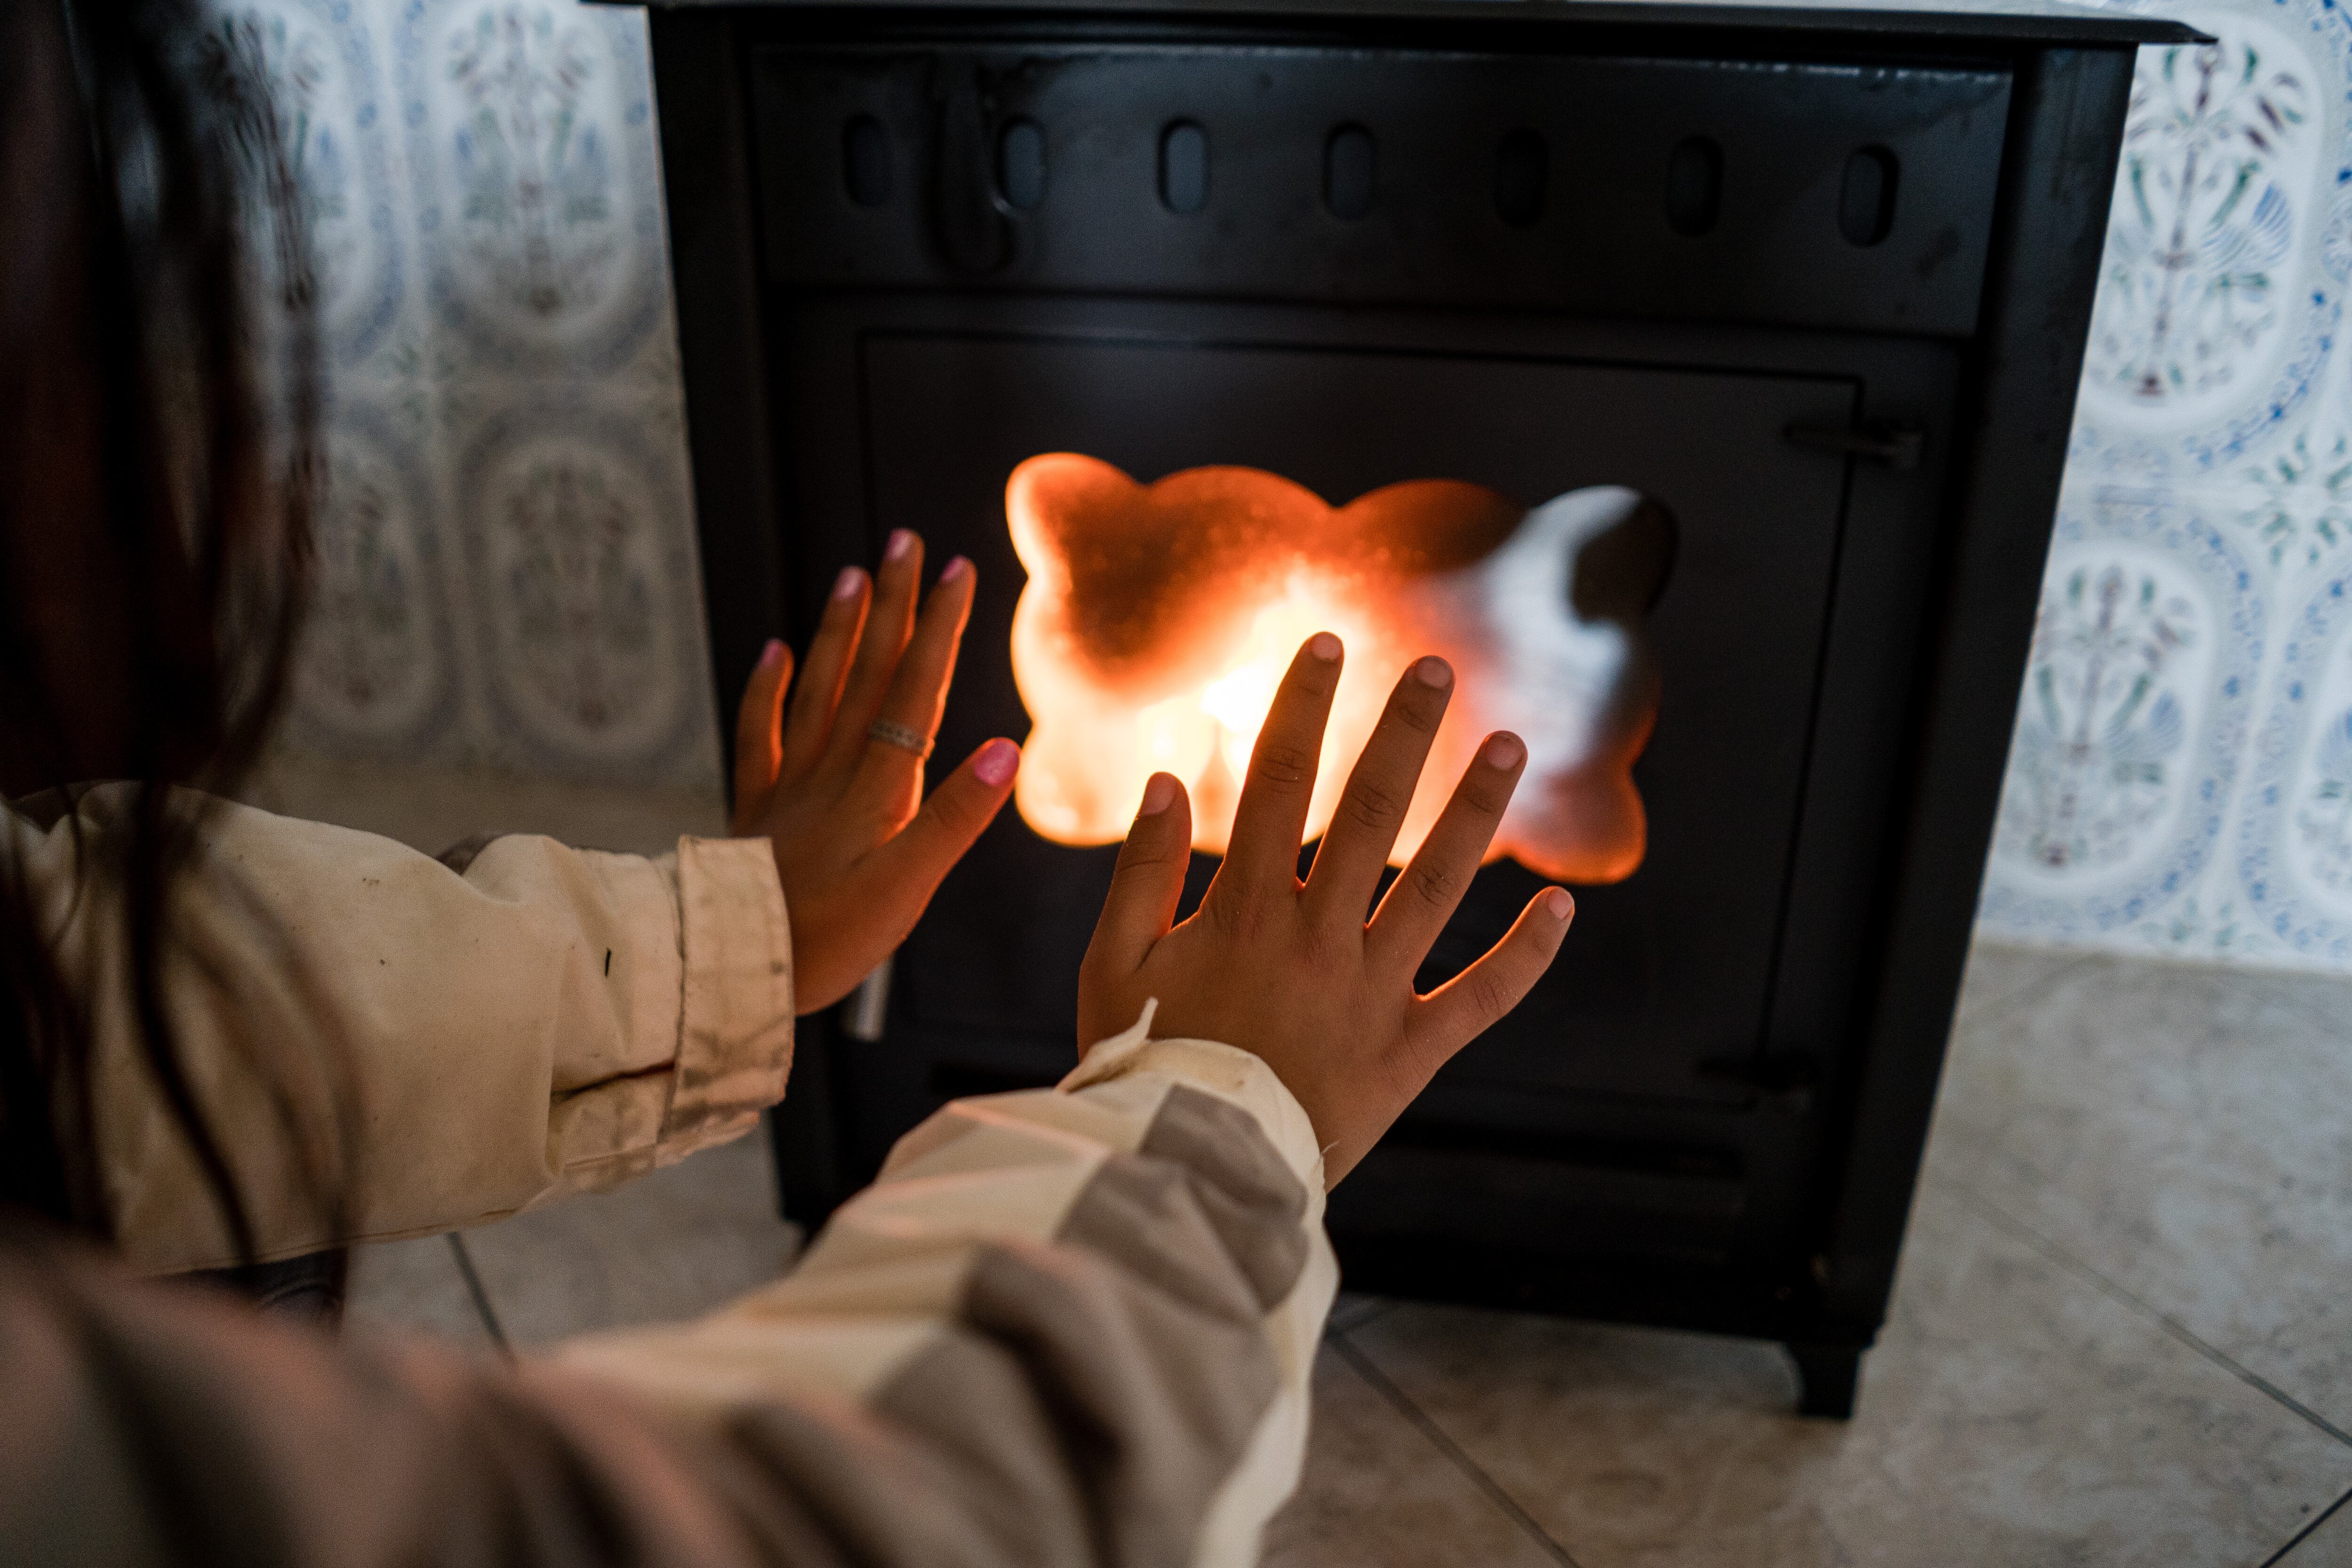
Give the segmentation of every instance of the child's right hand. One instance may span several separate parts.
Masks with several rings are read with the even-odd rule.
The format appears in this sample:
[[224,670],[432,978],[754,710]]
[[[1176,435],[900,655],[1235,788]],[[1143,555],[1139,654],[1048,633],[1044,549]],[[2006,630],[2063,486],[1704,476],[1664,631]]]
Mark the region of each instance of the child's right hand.
[[1558,887],[1540,891],[1501,942],[1452,981],[1425,996],[1413,994],[1412,977],[1477,870],[1526,761],[1525,745],[1506,731],[1487,738],[1430,835],[1368,921],[1365,917],[1449,698],[1454,675],[1443,660],[1425,658],[1405,672],[1357,763],[1305,882],[1295,870],[1343,650],[1328,632],[1303,646],[1281,684],[1255,744],[1225,858],[1195,915],[1171,929],[1192,837],[1188,803],[1180,781],[1163,773],[1150,780],[1079,978],[1079,1019],[1082,1047],[1130,1027],[1148,998],[1158,997],[1155,1037],[1217,1039],[1259,1055],[1300,1101],[1325,1148],[1326,1182],[1336,1184],[1369,1150],[1448,1058],[1517,1005],[1549,964],[1573,916],[1573,899]]

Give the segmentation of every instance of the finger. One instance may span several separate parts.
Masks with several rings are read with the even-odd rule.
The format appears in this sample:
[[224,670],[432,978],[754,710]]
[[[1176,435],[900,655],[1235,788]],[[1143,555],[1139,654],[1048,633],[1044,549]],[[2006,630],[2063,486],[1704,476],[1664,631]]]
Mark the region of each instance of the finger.
[[1406,1045],[1424,1079],[1447,1059],[1515,1007],[1545,973],[1560,946],[1574,915],[1574,900],[1565,889],[1554,887],[1537,895],[1506,935],[1481,958],[1434,992],[1414,1000],[1407,1014]]
[[868,603],[869,583],[862,568],[845,567],[836,580],[811,643],[797,690],[793,694],[782,740],[779,777],[799,778],[811,770],[824,754],[832,729],[851,649],[856,646]]
[[[972,600],[976,576],[970,562],[960,555],[949,563],[930,595],[877,716],[910,730],[929,740],[936,736]],[[919,773],[922,757],[900,745],[870,740],[856,776],[856,787],[880,792],[908,784]]]
[[871,853],[861,871],[870,868],[869,887],[899,934],[910,930],[945,875],[970,848],[1009,798],[1020,760],[1019,748],[1010,740],[995,739],[983,743],[934,790],[907,826]]
[[866,752],[867,728],[876,717],[912,632],[919,595],[923,552],[920,538],[906,529],[892,532],[881,565],[876,574],[874,600],[846,679],[824,765],[843,770],[852,769]]
[[1361,926],[1413,796],[1430,749],[1445,712],[1454,676],[1444,658],[1421,658],[1402,674],[1352,771],[1334,817],[1318,847],[1307,882],[1307,900],[1312,915]]
[[1526,748],[1517,736],[1501,731],[1485,740],[1425,840],[1392,884],[1373,917],[1366,942],[1376,963],[1401,965],[1408,972],[1417,967],[1454,912],[1483,859],[1526,763]]
[[1341,670],[1342,648],[1338,637],[1320,631],[1302,644],[1283,679],[1257,736],[1237,805],[1226,858],[1215,882],[1222,897],[1297,888],[1296,870],[1328,719]]
[[777,780],[782,760],[781,721],[783,697],[790,679],[793,661],[789,649],[780,641],[772,638],[766,643],[739,706],[734,751],[733,825],[738,835],[752,829]]
[[1082,967],[1111,978],[1125,979],[1140,968],[1151,949],[1171,929],[1189,866],[1192,833],[1189,800],[1180,781],[1167,773],[1154,773],[1147,782],[1139,812],[1122,847],[1103,910]]

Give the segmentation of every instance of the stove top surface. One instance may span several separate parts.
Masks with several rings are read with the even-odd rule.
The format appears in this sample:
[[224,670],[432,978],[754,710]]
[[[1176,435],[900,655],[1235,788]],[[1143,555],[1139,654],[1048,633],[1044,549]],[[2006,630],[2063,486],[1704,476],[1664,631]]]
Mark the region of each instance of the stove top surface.
[[646,0],[655,9],[825,13],[893,12],[950,18],[1100,18],[1122,21],[1363,22],[1492,24],[1653,31],[1766,31],[1841,36],[1881,41],[1977,39],[1990,43],[2117,45],[2210,42],[2210,37],[2185,22],[2084,0],[1881,0],[1792,5],[1781,0]]

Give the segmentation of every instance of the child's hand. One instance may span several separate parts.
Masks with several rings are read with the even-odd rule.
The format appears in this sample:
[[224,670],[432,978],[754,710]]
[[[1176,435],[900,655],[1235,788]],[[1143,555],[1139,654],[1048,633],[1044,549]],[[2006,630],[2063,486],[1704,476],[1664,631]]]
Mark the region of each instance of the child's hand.
[[856,567],[844,571],[824,612],[787,720],[782,710],[793,663],[789,650],[772,641],[751,679],[738,716],[733,833],[771,838],[791,921],[796,1006],[804,1015],[838,1001],[904,939],[947,873],[1010,796],[1020,752],[1008,739],[988,741],[923,801],[921,755],[904,745],[868,734],[877,722],[928,743],[936,731],[973,595],[974,568],[961,556],[948,564],[917,619],[923,552],[919,538],[903,530],[893,534],[874,588]]
[[1500,942],[1454,979],[1425,997],[1412,993],[1413,975],[1477,870],[1526,761],[1525,745],[1506,731],[1488,737],[1428,837],[1368,921],[1365,916],[1450,695],[1454,674],[1442,659],[1424,658],[1405,672],[1359,761],[1305,883],[1295,870],[1342,652],[1339,639],[1325,632],[1308,640],[1287,670],[1256,742],[1225,858],[1195,915],[1171,930],[1189,858],[1190,805],[1175,777],[1153,774],[1120,857],[1107,904],[1080,973],[1079,1017],[1082,1047],[1130,1027],[1147,998],[1159,998],[1154,1036],[1221,1040],[1259,1055],[1299,1100],[1325,1147],[1326,1180],[1334,1184],[1360,1160],[1448,1058],[1517,1004],[1551,962],[1574,910],[1570,894],[1557,887],[1539,893]]

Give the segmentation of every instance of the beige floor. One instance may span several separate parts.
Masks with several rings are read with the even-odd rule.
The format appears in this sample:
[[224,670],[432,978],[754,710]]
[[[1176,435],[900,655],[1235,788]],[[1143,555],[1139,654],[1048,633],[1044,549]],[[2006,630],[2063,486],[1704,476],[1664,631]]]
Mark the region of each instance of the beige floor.
[[[1706,1337],[1344,1297],[1317,1373],[1317,1421],[1304,1487],[1272,1531],[1266,1561],[1284,1568],[1397,1565],[2056,1565],[2352,1564],[2352,984],[1984,948],[1975,957],[1890,1323],[1865,1363],[1860,1414],[1850,1425],[1792,1417],[1792,1374],[1773,1347]],[[701,1156],[626,1191],[438,1240],[373,1249],[356,1270],[355,1313],[372,1323],[411,1323],[492,1350],[493,1332],[521,1348],[583,1329],[697,1312],[787,1267],[796,1237],[776,1219],[762,1149],[750,1142]]]

